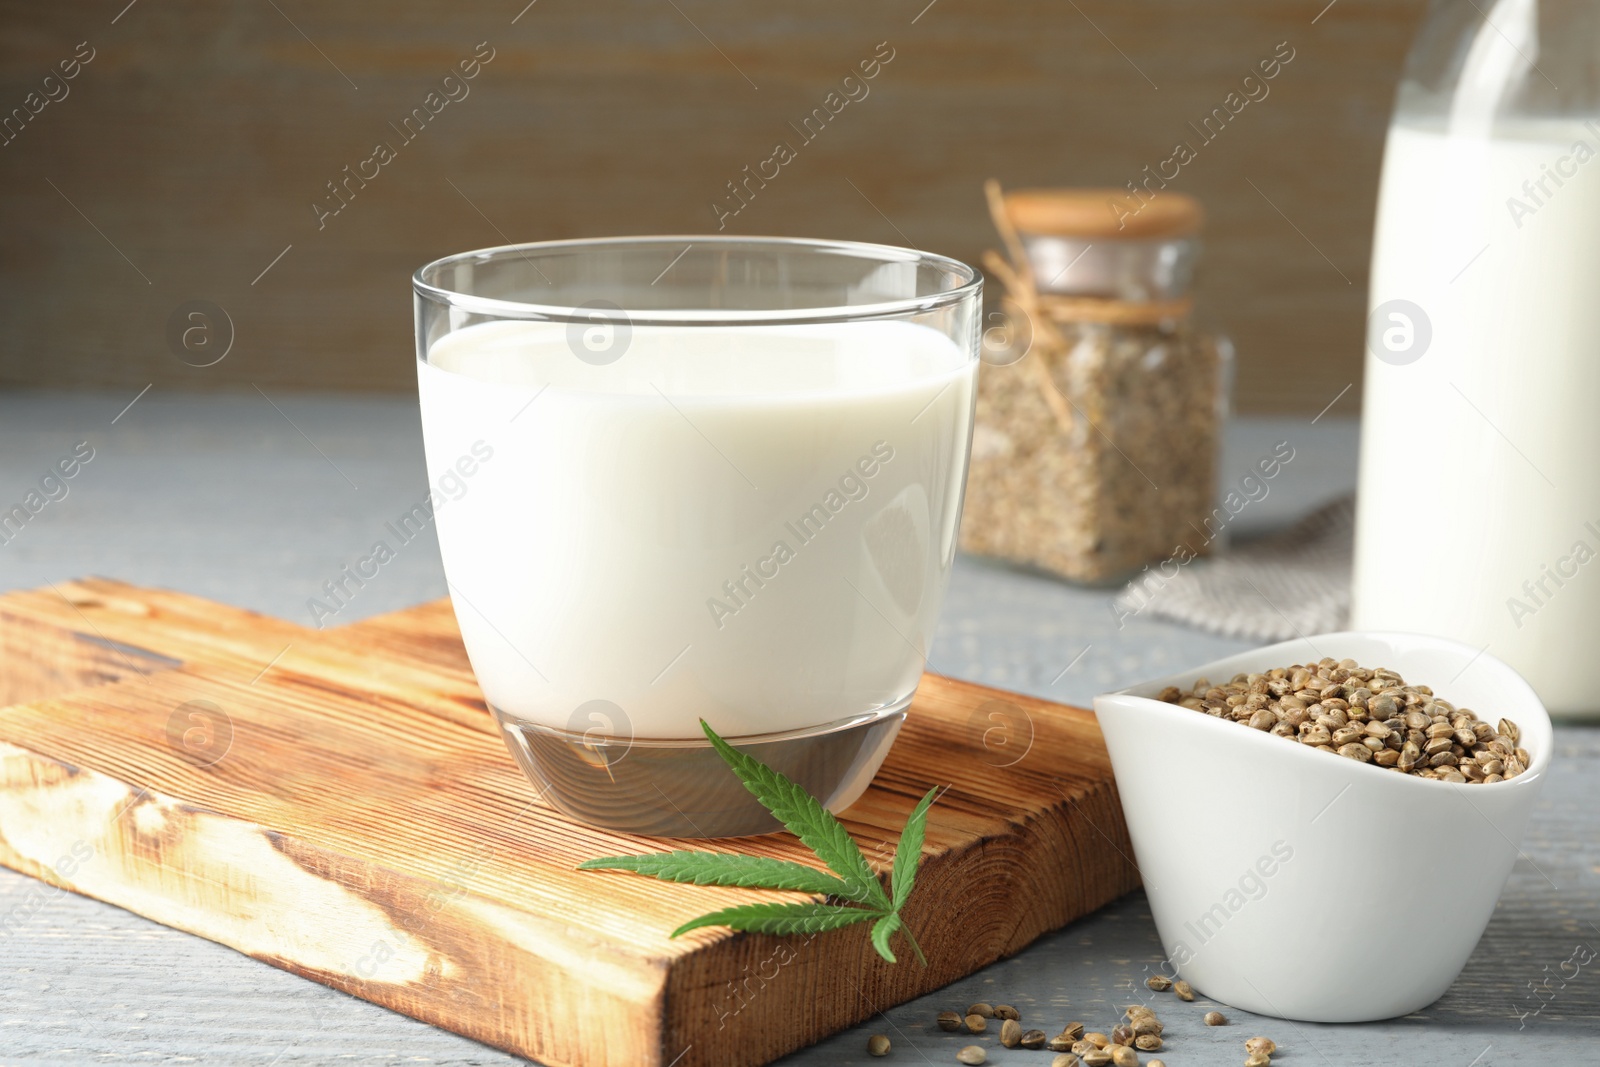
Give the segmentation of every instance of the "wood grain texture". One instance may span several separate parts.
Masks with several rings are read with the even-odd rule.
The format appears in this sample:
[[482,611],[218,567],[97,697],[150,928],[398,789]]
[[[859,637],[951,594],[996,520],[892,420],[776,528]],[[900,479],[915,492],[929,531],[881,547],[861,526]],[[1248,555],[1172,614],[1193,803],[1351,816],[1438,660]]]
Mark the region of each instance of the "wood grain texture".
[[[1369,246],[1382,137],[1401,61],[1421,0],[1258,0],[976,4],[966,0],[751,5],[718,0],[584,4],[572,0],[366,3],[212,5],[193,0],[125,5],[42,5],[0,2],[0,113],[18,106],[85,39],[96,57],[1,150],[0,382],[211,388],[413,389],[409,272],[438,255],[515,240],[716,229],[714,201],[785,139],[798,154],[728,225],[729,232],[810,235],[913,244],[974,261],[993,241],[979,186],[992,175],[1008,185],[1123,185],[1163,159],[1283,41],[1296,58],[1172,183],[1205,202],[1209,217],[1199,317],[1238,341],[1242,409],[1317,412],[1359,375]],[[449,104],[321,229],[311,205],[371,151],[481,41],[495,51],[463,99]],[[189,299],[220,304],[232,321],[233,350],[215,367],[189,367],[168,349],[168,316]],[[885,40],[895,58],[808,144],[791,129]]]
[[[0,863],[115,904],[383,1005],[552,1065],[761,1063],[970,972],[1119,896],[1137,884],[1108,762],[1091,713],[928,674],[899,740],[873,785],[843,820],[881,871],[908,809],[931,784],[947,786],[931,816],[922,875],[906,916],[931,958],[929,968],[879,961],[862,928],[792,940],[705,930],[671,942],[665,933],[705,909],[794,894],[667,885],[628,875],[573,870],[592,855],[655,850],[660,843],[577,826],[538,802],[504,750],[472,679],[447,603],[439,602],[332,631],[313,631],[190,597],[94,579],[0,597],[7,672],[29,700],[0,710]],[[93,636],[125,663],[115,670],[90,656],[74,678],[53,646],[76,647]],[[786,834],[718,844],[754,854],[802,858]],[[64,692],[39,697],[42,679],[67,682]]]

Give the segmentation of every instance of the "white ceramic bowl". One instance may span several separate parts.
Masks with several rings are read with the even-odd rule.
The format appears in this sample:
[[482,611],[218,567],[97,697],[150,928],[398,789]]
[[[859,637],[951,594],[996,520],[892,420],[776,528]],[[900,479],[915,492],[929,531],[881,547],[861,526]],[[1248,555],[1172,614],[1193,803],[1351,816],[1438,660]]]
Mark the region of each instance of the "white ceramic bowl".
[[[1419,634],[1345,632],[1286,642],[1229,657],[1095,699],[1136,856],[1163,946],[1181,976],[1208,997],[1249,1011],[1296,1020],[1327,1022],[1367,1021],[1404,1015],[1432,1003],[1453,983],[1483,932],[1519,851],[1519,842],[1551,764],[1552,728],[1544,707],[1525,681],[1501,661],[1463,644]],[[1154,699],[1169,684],[1186,690],[1201,676],[1219,684],[1235,676],[1323,658],[1352,658],[1368,668],[1385,667],[1494,723],[1502,717],[1516,721],[1532,765],[1515,779],[1488,785],[1453,784],[1404,776]]]

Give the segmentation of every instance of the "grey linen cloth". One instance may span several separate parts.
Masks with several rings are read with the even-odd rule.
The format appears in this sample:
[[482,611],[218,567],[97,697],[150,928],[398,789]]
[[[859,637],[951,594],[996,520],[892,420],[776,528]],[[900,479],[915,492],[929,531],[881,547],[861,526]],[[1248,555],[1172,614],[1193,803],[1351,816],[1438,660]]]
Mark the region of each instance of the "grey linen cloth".
[[1180,567],[1171,578],[1153,566],[1131,582],[1113,602],[1120,621],[1139,616],[1160,617],[1232,637],[1274,642],[1344,628],[1349,614],[1354,522],[1354,496],[1343,496],[1316,510],[1288,529]]

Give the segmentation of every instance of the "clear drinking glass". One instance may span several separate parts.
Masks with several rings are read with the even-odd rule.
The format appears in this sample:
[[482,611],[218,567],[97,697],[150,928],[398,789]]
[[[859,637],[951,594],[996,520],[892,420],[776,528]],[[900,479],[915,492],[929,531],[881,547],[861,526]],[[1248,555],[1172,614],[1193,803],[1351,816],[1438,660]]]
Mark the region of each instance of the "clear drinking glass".
[[425,266],[414,277],[421,412],[436,529],[456,615],[475,675],[517,761],[553,806],[592,824],[663,836],[713,837],[765,832],[776,825],[708,746],[700,720],[840,810],[858,797],[887,753],[920,677],[954,554],[971,430],[979,347],[981,277],[967,265],[935,255],[878,245],[771,238],[649,237],[536,243],[459,254]]

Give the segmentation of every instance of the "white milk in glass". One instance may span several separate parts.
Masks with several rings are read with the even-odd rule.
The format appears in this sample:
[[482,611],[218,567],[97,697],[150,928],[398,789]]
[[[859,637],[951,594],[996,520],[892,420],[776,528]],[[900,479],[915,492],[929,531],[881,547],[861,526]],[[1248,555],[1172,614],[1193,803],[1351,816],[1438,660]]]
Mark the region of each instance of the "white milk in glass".
[[[1600,655],[1600,420],[1594,408],[1600,393],[1600,124],[1571,121],[1497,127],[1494,139],[1452,136],[1439,129],[1398,124],[1389,134],[1381,185],[1371,307],[1402,299],[1421,308],[1433,335],[1423,355],[1408,363],[1367,356],[1353,615],[1354,627],[1436,633],[1484,648],[1522,672],[1554,713],[1599,711]],[[1390,320],[1401,360],[1411,336],[1401,320]]]
[[586,726],[574,713],[592,700],[609,701],[627,718],[613,727],[641,738],[700,738],[700,717],[730,737],[814,727],[902,704],[918,683],[953,553],[977,365],[942,332],[900,321],[801,326],[635,327],[620,358],[600,366],[576,357],[565,324],[500,321],[468,326],[437,339],[418,371],[429,472],[435,482],[462,457],[490,453],[437,515],[438,536],[457,615],[476,675],[490,704],[521,719],[558,729]]

